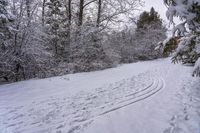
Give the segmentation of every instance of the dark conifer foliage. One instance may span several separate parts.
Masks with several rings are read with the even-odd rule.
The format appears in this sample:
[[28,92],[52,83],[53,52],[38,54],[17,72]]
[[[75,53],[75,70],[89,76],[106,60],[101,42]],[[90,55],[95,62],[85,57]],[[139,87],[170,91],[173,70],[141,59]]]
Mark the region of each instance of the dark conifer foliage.
[[[177,1],[173,0],[165,0],[165,3],[168,7],[167,16],[171,23],[174,23],[173,20],[174,17],[178,16],[182,21],[180,24],[176,25],[174,29],[173,30],[173,34],[172,38],[180,38],[176,41],[178,42],[178,46],[173,56],[172,61],[175,63],[180,62],[184,64],[185,64],[189,63],[194,65],[195,66],[193,75],[200,76],[200,5],[199,1],[195,0],[188,1],[182,0]],[[166,49],[166,47],[171,47],[168,45],[164,45],[164,49]],[[169,43],[171,42],[166,42],[166,44],[171,44]],[[174,44],[172,43],[171,43],[172,46]],[[167,49],[170,50],[172,49]]]

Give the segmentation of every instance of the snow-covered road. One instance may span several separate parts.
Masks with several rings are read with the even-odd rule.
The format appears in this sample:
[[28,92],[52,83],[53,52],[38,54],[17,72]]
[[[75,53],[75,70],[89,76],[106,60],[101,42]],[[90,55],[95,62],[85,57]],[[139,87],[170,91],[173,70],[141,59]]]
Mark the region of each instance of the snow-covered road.
[[200,86],[199,79],[191,77],[192,67],[171,64],[169,59],[159,59],[161,60],[141,62],[125,65],[119,67],[101,71],[86,73],[75,74],[39,80],[32,80],[0,86],[0,133],[200,133],[200,105],[198,101],[200,96]]

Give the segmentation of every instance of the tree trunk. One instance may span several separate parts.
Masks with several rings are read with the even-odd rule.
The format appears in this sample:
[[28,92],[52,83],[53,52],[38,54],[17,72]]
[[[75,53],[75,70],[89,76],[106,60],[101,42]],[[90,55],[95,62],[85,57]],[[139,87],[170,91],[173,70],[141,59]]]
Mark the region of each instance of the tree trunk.
[[[20,27],[21,20],[23,15],[23,5],[21,1],[20,6],[20,10],[19,8],[20,12],[19,10],[19,17],[18,15],[19,22],[17,22],[16,30],[18,31]],[[17,42],[18,38],[18,32],[15,32],[14,37],[14,50],[17,54],[19,52],[18,49],[19,51],[18,46],[18,40]],[[13,9],[15,10],[16,13],[17,11],[17,9]]]
[[27,17],[30,18],[30,11],[31,13],[30,8],[30,0],[26,0],[26,7],[27,13]]
[[70,28],[71,24],[72,14],[71,8],[71,4],[72,0],[68,0],[68,24]]
[[97,18],[96,27],[99,27],[100,23],[101,14],[102,10],[101,12],[102,6],[102,0],[98,0],[98,9]]
[[65,0],[64,3],[65,1],[64,5],[65,3],[65,9],[67,17],[67,21],[66,19],[67,23],[67,33],[66,38],[67,38],[65,42],[64,48],[64,52],[66,56],[68,52],[69,52],[70,48],[71,39],[70,41],[71,35],[71,28],[72,14],[72,5],[71,7],[72,0]]
[[[70,50],[70,43],[71,43],[71,21],[72,21],[72,9],[71,9],[72,7],[71,7],[71,2],[72,2],[72,0],[68,0],[68,34],[67,34],[67,38],[68,38],[68,44],[67,44],[69,49],[68,50]],[[67,51],[67,49],[64,50]],[[66,47],[67,48],[67,47]],[[69,51],[70,52],[70,51]]]
[[82,26],[83,22],[83,14],[84,4],[84,0],[80,0],[79,11],[79,17],[78,22],[78,26]]
[[45,12],[46,0],[43,0],[42,7],[42,24],[44,27],[45,21]]

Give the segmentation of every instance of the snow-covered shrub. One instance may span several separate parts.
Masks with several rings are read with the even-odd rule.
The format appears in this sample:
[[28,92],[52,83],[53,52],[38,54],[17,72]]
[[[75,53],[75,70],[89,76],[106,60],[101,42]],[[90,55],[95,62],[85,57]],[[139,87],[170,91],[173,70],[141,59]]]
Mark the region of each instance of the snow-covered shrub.
[[125,29],[122,31],[111,34],[106,42],[106,44],[110,46],[108,53],[112,52],[112,54],[113,56],[114,54],[116,62],[118,59],[120,63],[129,63],[134,62],[140,60],[149,60],[158,58],[162,57],[162,52],[159,50],[155,50],[155,48],[160,41],[166,38],[166,34],[165,33],[166,30],[163,26],[159,27],[157,23],[154,24],[156,25],[152,24],[148,26],[145,26],[145,29],[141,28],[136,31],[133,29],[129,28]]
[[174,17],[179,17],[183,22],[174,27],[173,34],[173,36],[176,36],[181,37],[177,48],[172,59],[174,63],[175,62],[190,63],[196,64],[195,67],[194,74],[192,75],[196,75],[199,76],[199,63],[196,63],[200,57],[200,52],[199,48],[200,42],[200,0],[164,0],[164,2],[168,5],[168,9],[166,13],[167,18],[169,19],[171,23],[175,23],[173,21]]
[[85,72],[89,71],[105,69],[106,68],[111,67],[112,63],[111,61],[106,54],[103,47],[102,42],[103,41],[102,36],[103,36],[101,32],[95,27],[88,25],[84,25],[86,26],[81,27],[80,31],[74,34],[77,34],[75,39],[71,45],[71,51],[70,58],[70,62],[73,63],[73,69],[72,71],[76,72],[80,72],[84,71]]
[[159,49],[155,51],[155,47],[157,46],[157,43],[166,38],[166,29],[163,25],[162,21],[159,16],[157,12],[152,8],[150,12],[143,12],[140,16],[137,22],[137,25],[136,30],[134,26],[130,27],[126,27],[124,30],[111,35],[111,37],[109,37],[108,45],[112,45],[111,46],[120,57],[121,63],[130,63],[139,60],[146,60],[155,59],[161,57],[162,57],[162,53]]
[[161,24],[163,23],[157,22],[153,22],[144,29],[139,29],[136,31],[136,35],[135,44],[137,48],[138,46],[137,53],[138,51],[138,56],[142,57],[142,58],[147,60],[150,59],[154,59],[162,57],[162,55],[161,51],[157,50],[155,50],[155,48],[160,41],[165,38],[166,38],[166,28]]

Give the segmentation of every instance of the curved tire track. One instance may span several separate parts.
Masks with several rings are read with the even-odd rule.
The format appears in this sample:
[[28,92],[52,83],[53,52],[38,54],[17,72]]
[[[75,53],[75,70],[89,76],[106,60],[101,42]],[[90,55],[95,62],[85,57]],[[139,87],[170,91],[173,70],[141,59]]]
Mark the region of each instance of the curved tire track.
[[[162,89],[164,88],[164,84],[165,84],[163,79],[155,79],[159,81],[155,84],[154,88],[153,85],[149,87],[145,87],[147,88],[141,90],[141,91],[134,93],[135,94],[140,94],[137,96],[132,98],[119,102],[119,104],[117,106],[110,109],[100,114],[99,116],[104,115],[108,113],[112,112],[125,107],[129,105],[133,104],[146,99],[152,96],[158,92]],[[142,94],[139,93],[143,92],[142,93]],[[155,80],[154,81],[155,83]]]
[[[28,123],[31,128],[35,127],[38,131],[43,130],[42,124],[46,126],[49,122],[52,126],[52,130],[56,132],[57,131],[63,131],[73,133],[91,123],[96,118],[106,114],[117,110],[127,106],[146,99],[150,97],[158,92],[164,88],[164,82],[162,79],[152,78],[149,75],[148,81],[142,77],[138,80],[128,80],[116,85],[106,88],[100,88],[94,92],[88,93],[81,93],[71,98],[72,99],[66,98],[51,98],[39,103],[34,103],[29,107],[35,106],[39,106],[42,108],[31,110],[28,107],[27,111],[30,116],[26,115],[22,117],[16,117],[17,121],[20,121],[25,119],[32,118],[32,120]],[[17,123],[17,125],[13,125],[11,129],[22,132],[27,132],[28,128],[23,127],[25,123]],[[58,119],[61,118],[61,123],[55,123],[53,119]],[[143,86],[139,85],[145,81],[144,83],[148,83]],[[70,125],[70,129],[66,128],[66,125]],[[18,108],[15,112],[21,112]],[[16,121],[12,119],[11,121]],[[8,125],[7,123],[3,125]],[[69,110],[66,112],[65,110]],[[33,119],[36,117],[37,119]],[[113,96],[115,97],[108,97]],[[62,119],[65,118],[65,120]]]
[[123,100],[115,104],[113,103],[114,105],[115,106],[105,111],[103,111],[103,112],[93,116],[81,122],[80,121],[78,125],[83,125],[85,123],[92,121],[97,118],[102,116],[103,115],[107,114],[120,109],[128,106],[141,101],[146,99],[149,98],[157,93],[164,88],[165,84],[164,80],[162,78],[158,79],[154,79],[151,84],[146,87],[143,89],[141,89],[141,90],[125,96],[126,97],[128,97],[128,99],[121,99]]

